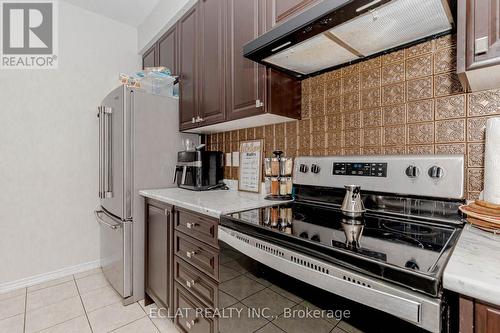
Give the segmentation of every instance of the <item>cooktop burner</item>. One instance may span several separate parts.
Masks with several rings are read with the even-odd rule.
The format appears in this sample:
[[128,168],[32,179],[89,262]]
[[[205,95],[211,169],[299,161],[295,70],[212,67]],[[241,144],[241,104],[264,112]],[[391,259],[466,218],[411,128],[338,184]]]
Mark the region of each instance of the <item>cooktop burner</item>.
[[[346,218],[338,208],[298,202],[246,211],[225,215],[221,220],[222,225],[297,250],[348,266],[361,272],[372,274],[407,285],[431,294],[437,293],[438,277],[447,260],[445,250],[449,249],[458,235],[456,226],[439,224],[419,219],[396,217],[369,211],[364,217],[357,219]],[[425,284],[434,280],[434,286]],[[414,275],[408,280],[408,274]],[[415,275],[419,276],[422,280],[416,279]]]

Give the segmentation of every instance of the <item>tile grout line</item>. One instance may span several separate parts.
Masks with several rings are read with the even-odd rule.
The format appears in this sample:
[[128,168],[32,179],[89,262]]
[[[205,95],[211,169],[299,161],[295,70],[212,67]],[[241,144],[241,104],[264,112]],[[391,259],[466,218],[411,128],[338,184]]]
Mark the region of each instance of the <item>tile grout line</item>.
[[[104,305],[100,305],[100,306],[89,311],[88,311],[85,309],[86,312],[91,313],[98,310],[115,304],[120,302],[122,301],[116,301],[118,302],[111,303]],[[83,295],[83,296],[91,293],[94,292],[98,291],[102,289],[109,288],[107,287],[112,288],[110,285],[107,285],[100,288],[94,289],[93,289],[81,295]],[[80,293],[79,294],[81,297]],[[114,292],[114,289],[113,290]]]
[[[36,290],[30,291],[27,290],[32,287],[39,285],[37,284],[26,287],[27,294],[28,293],[33,293],[50,288],[62,285],[63,284],[71,281],[75,279],[73,277],[71,280],[65,281],[60,282],[53,285],[47,286]],[[60,279],[61,279],[69,277],[70,275],[69,275],[59,278]],[[50,281],[46,281],[45,283],[47,283],[55,280],[48,280]],[[73,275],[70,276],[74,277],[73,276]],[[59,279],[54,279],[57,280]]]
[[[146,315],[146,316],[152,323],[155,327],[158,332],[162,332],[161,331],[157,325],[155,323],[149,316],[145,309],[146,305],[145,307],[143,307],[138,303],[140,302],[137,302],[140,307]],[[155,304],[157,307],[156,303],[152,303]]]
[[252,333],[256,333],[261,329],[270,325],[271,325],[276,328],[281,332],[287,333],[289,333],[285,331],[276,325],[271,321],[270,320],[267,324],[259,328]]
[[[119,329],[129,325],[143,319],[143,318],[147,318],[148,316],[146,315],[144,316],[143,316],[139,318],[125,324],[115,328],[107,332],[109,332],[110,333],[115,331]],[[138,306],[140,307],[139,303]],[[153,324],[154,326],[154,323]],[[156,326],[155,327],[156,329]]]
[[75,276],[73,274],[73,280],[75,284],[78,294],[79,298],[83,308],[85,315],[86,318],[91,331],[93,333],[93,329],[89,319],[88,316],[88,314],[82,299],[80,291],[77,283],[76,280]]
[[63,321],[63,322],[58,323],[48,327],[38,330],[32,333],[38,333],[43,331],[46,330],[50,329],[63,324],[80,317],[82,316],[80,314],[79,316],[73,317]]
[[[41,309],[48,306],[54,305],[60,302],[68,300],[75,297],[80,296],[78,295],[72,295],[74,296],[69,296],[65,298],[63,298],[53,303],[48,303],[43,305],[36,308],[30,309],[30,311],[33,311]],[[60,286],[63,284],[68,283],[73,281],[66,281],[64,283],[46,288],[43,288],[46,289],[59,286]],[[39,291],[38,289],[37,291],[31,292],[34,293],[35,293]],[[27,303],[26,305],[26,313],[27,311]],[[43,289],[39,289],[42,290],[44,290]],[[75,284],[76,286],[76,283]]]

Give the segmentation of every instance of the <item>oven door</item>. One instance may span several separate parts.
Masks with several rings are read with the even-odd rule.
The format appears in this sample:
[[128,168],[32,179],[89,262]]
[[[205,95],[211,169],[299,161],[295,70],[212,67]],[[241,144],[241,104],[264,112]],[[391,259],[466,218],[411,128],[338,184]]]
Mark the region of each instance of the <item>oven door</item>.
[[[441,332],[441,302],[440,298],[434,298],[364,275],[349,270],[305,255],[301,253],[285,248],[226,227],[219,225],[218,240],[230,246],[233,250],[225,251],[225,245],[221,243],[222,252],[220,262],[222,266],[227,266],[234,270],[245,269],[246,262],[244,258],[248,257],[275,270],[311,285],[348,299],[385,312],[432,332]],[[225,262],[236,256],[229,265]],[[265,279],[265,275],[260,277]]]

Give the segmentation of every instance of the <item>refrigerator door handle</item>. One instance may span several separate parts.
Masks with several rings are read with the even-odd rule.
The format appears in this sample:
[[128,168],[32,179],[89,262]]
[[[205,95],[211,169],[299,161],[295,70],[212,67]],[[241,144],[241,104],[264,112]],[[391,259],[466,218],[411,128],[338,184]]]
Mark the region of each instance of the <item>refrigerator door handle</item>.
[[98,131],[98,135],[99,139],[98,143],[99,147],[99,162],[98,166],[99,170],[98,169],[99,175],[98,192],[98,196],[101,200],[103,197],[103,191],[104,193],[103,184],[103,115],[102,111],[103,107],[102,106],[98,106],[98,111],[97,115],[99,124]]
[[104,179],[103,198],[113,198],[112,183],[113,181],[112,176],[113,174],[112,163],[112,109],[109,107],[102,107],[102,113],[104,116],[103,126],[104,144],[103,151],[104,149],[104,166],[103,171],[104,175]]

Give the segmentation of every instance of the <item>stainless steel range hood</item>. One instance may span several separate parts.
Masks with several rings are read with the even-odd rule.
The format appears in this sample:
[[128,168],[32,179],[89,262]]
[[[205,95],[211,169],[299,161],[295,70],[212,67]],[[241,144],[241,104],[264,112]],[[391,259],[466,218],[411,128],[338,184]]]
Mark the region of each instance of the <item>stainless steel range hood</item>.
[[322,2],[271,30],[244,46],[244,56],[255,61],[300,78],[311,76],[340,65],[375,55],[431,37],[447,33],[452,30],[454,25],[450,2],[455,0],[323,0]]

